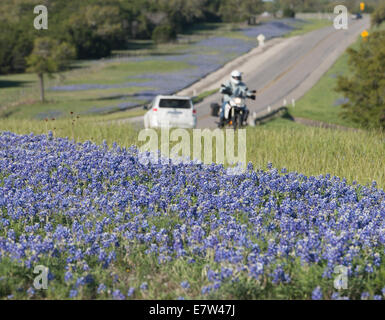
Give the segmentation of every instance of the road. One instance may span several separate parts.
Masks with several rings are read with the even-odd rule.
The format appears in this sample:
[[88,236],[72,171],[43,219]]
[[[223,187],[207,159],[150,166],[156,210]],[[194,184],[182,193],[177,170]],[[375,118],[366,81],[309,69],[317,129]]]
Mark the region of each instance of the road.
[[[369,16],[362,19],[353,21],[349,21],[349,28],[346,30],[336,30],[332,25],[328,27],[313,31],[304,35],[291,40],[280,51],[276,52],[261,64],[256,63],[254,68],[249,68],[246,70],[239,69],[244,72],[244,81],[250,89],[256,89],[258,92],[256,101],[249,100],[248,106],[251,112],[259,113],[269,108],[269,105],[273,109],[282,106],[285,100],[290,104],[304,95],[321,77],[333,64],[336,60],[345,50],[350,45],[356,40],[358,35],[365,29],[369,29],[370,23]],[[219,93],[207,98],[201,103],[197,105],[198,128],[214,128],[218,119],[210,115],[210,103],[220,101],[221,97]],[[270,49],[262,53],[260,57],[256,57],[255,59],[263,58],[262,55],[269,54]],[[216,86],[220,88],[220,82]]]

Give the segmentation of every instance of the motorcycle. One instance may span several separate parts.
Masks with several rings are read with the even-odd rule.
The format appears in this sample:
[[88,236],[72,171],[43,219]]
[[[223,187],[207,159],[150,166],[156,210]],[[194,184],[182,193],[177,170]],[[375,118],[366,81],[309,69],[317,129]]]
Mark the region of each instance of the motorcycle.
[[[250,97],[244,95],[236,96],[232,95],[232,93],[228,91],[223,92],[230,95],[230,100],[225,104],[224,118],[218,124],[218,128],[223,128],[226,126],[232,126],[234,130],[243,126],[247,124],[249,112],[246,105],[246,98],[255,99],[256,90],[251,91],[254,95]],[[221,108],[219,104],[213,103],[211,106],[213,116],[218,116]]]

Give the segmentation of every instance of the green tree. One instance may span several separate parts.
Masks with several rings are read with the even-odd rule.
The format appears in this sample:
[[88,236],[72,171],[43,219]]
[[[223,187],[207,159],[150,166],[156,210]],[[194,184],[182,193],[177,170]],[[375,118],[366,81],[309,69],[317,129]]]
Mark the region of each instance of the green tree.
[[153,32],[152,38],[155,43],[166,43],[176,39],[176,34],[175,29],[171,27],[173,26],[166,24],[168,25],[161,25],[156,27]]
[[349,66],[352,73],[351,77],[342,76],[338,78],[338,84],[336,90],[343,93],[348,100],[343,106],[342,116],[349,118],[365,127],[372,128],[380,128],[385,129],[385,35],[385,31],[378,31],[371,34],[366,41],[363,42],[358,50],[348,48],[349,60]]
[[0,74],[15,72],[23,72],[26,66],[25,61],[25,57],[30,54],[33,48],[33,38],[28,30],[24,30],[21,25],[15,23],[11,24],[3,23],[0,22]]
[[27,71],[36,73],[39,79],[41,101],[45,102],[44,87],[44,75],[46,74],[50,76],[55,73],[65,69],[69,64],[71,59],[75,57],[75,49],[65,42],[61,43],[47,37],[44,37],[35,39],[33,51],[26,59],[28,67]]
[[371,18],[371,22],[372,26],[377,26],[381,24],[381,23],[385,21],[385,3],[384,3],[381,5],[372,13]]
[[264,8],[263,2],[260,0],[246,0],[241,2],[237,0],[223,0],[219,9],[219,13],[221,17],[223,22],[239,22],[247,20],[250,17],[257,14],[262,12]]
[[97,58],[108,56],[113,48],[115,48],[123,42],[124,35],[123,20],[119,8],[116,6],[104,5],[87,5],[78,12],[72,14],[68,19],[65,24],[66,31],[68,35],[68,39],[77,49],[78,58],[84,59]]

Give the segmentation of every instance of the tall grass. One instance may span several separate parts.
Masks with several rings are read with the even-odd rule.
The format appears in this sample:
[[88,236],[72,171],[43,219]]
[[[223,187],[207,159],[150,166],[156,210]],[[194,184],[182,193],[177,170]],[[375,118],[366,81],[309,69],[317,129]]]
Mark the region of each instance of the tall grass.
[[[247,128],[247,161],[251,161],[256,167],[265,168],[270,161],[276,168],[285,168],[291,171],[296,171],[308,175],[330,174],[344,178],[350,183],[354,181],[363,184],[367,184],[376,181],[381,188],[385,188],[385,134],[377,131],[344,131],[302,126],[289,126],[267,127],[263,126],[254,128]],[[111,121],[101,122],[101,117],[94,118],[90,117],[77,119],[74,115],[72,119],[42,121],[34,120],[0,120],[0,131],[10,131],[20,134],[45,134],[52,131],[56,137],[66,137],[81,142],[88,140],[100,144],[105,140],[110,146],[114,142],[121,146],[126,147],[133,145],[140,146],[144,143],[138,143],[138,129],[128,123],[120,123]]]

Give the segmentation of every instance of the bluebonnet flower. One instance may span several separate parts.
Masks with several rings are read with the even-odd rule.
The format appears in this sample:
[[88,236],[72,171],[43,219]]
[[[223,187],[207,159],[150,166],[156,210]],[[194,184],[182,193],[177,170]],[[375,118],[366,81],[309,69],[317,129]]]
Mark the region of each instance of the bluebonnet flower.
[[339,300],[340,298],[340,294],[337,292],[333,292],[332,296],[331,297],[332,300]]
[[363,292],[361,295],[361,300],[366,300],[370,298],[370,296],[369,292]]
[[30,296],[32,296],[36,293],[35,292],[34,288],[30,287],[27,291],[27,294]]
[[74,298],[78,295],[78,291],[76,290],[70,290],[69,297],[70,298]]
[[140,286],[140,289],[143,290],[148,290],[148,286],[147,282],[143,282]]
[[211,290],[211,286],[206,286],[202,288],[201,293],[204,295],[208,294]]
[[105,284],[101,283],[98,287],[97,292],[99,294],[106,291],[107,288]]
[[182,281],[184,282],[180,282],[182,283],[180,284],[183,289],[187,289],[190,288],[190,285],[188,281]]
[[114,290],[112,294],[113,298],[116,300],[125,300],[125,298],[124,294],[122,294],[120,290],[116,289],[118,290]]
[[64,278],[66,283],[67,282],[68,282],[72,280],[73,278],[73,276],[71,272],[69,271],[68,270],[65,274]]
[[135,290],[133,287],[130,287],[128,291],[127,292],[127,297],[130,297],[134,294]]
[[321,288],[318,286],[313,290],[312,295],[312,300],[322,300],[323,297]]

